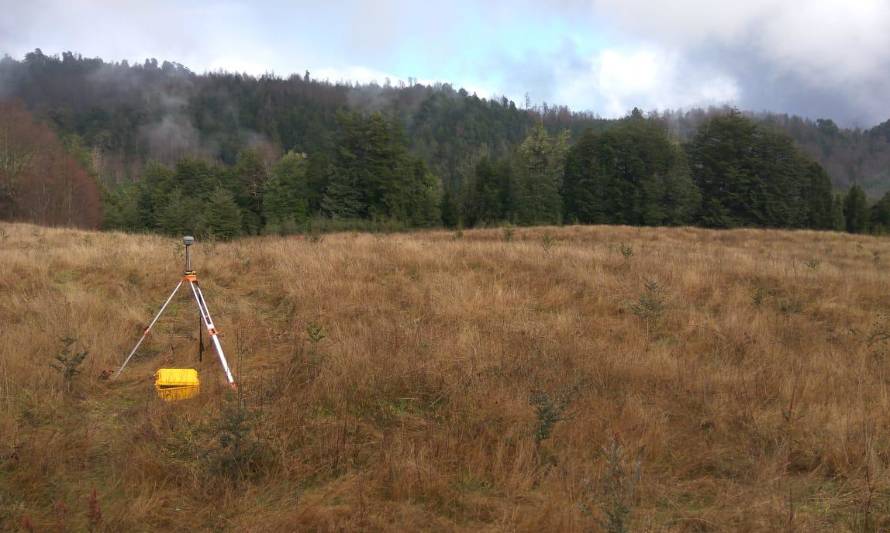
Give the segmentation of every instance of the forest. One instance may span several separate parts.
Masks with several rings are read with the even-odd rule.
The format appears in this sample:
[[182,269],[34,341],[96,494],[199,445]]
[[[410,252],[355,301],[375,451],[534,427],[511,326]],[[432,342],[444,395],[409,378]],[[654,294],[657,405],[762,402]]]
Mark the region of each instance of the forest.
[[617,121],[546,104],[518,106],[506,98],[483,98],[446,84],[391,83],[360,85],[313,79],[310,72],[285,78],[270,74],[259,77],[223,72],[196,74],[179,64],[146,59],[145,64],[111,63],[70,53],[50,57],[37,49],[20,61],[6,56],[0,64],[0,219],[56,225],[234,238],[239,235],[280,234],[333,229],[387,229],[584,223],[666,226],[805,228],[882,233],[890,226],[890,121],[869,130],[842,129],[829,119],[813,121],[782,115],[744,113],[734,109],[646,112],[636,109]]

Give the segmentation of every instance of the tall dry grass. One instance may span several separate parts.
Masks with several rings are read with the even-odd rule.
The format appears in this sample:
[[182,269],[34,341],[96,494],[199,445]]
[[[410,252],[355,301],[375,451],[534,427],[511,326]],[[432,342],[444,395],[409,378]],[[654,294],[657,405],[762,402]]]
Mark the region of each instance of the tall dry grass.
[[[890,241],[831,233],[580,227],[375,235],[335,234],[319,240],[259,238],[227,243],[200,243],[194,250],[199,277],[241,384],[239,396],[228,393],[213,353],[196,362],[197,312],[183,293],[119,381],[101,380],[101,371],[117,366],[181,274],[181,249],[173,238],[81,232],[0,224],[0,522],[5,529],[146,530],[163,528],[262,531],[314,530],[873,531],[890,529],[890,393],[890,306],[887,277]],[[169,405],[155,398],[150,377],[158,366],[196,366],[201,370],[203,393],[196,399]],[[50,367],[66,336],[88,354],[68,392],[63,376]]]

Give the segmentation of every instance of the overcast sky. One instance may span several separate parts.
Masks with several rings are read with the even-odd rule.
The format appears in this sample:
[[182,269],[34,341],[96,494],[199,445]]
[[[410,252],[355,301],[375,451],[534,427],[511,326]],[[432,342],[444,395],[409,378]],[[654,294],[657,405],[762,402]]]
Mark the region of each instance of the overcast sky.
[[647,110],[729,103],[753,111],[767,110],[834,119],[845,125],[869,126],[890,118],[890,0],[677,0],[555,0],[551,2],[463,0],[428,2],[392,0],[361,1],[107,0],[0,0],[0,52],[19,58],[36,47],[51,55],[69,50],[110,60],[142,61],[148,57],[179,62],[197,72],[220,69],[286,75],[309,70],[315,78],[383,82],[385,78],[452,82],[482,96],[505,95],[521,104],[527,92],[534,103],[557,103],[611,117],[623,115],[635,105]]

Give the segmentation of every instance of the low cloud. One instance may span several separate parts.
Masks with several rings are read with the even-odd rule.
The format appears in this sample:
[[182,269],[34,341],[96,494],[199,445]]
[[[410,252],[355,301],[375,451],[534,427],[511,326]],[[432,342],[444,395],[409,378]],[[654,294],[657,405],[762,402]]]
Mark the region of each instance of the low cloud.
[[332,4],[277,0],[246,2],[199,0],[188,4],[167,0],[150,4],[104,0],[37,0],[26,2],[2,0],[4,16],[0,18],[0,51],[19,57],[38,46],[48,53],[72,50],[91,56],[140,61],[149,56],[181,62],[196,71],[225,69],[260,74],[273,71],[284,76],[309,69],[315,78],[360,81],[415,78],[446,81],[484,96],[504,94],[520,103],[528,92],[534,102],[559,103],[613,117],[633,108],[674,108],[729,103],[751,110],[768,110],[831,118],[848,125],[871,125],[890,118],[890,3],[885,0],[748,0],[744,2],[714,2],[710,0],[556,0],[545,8],[530,0],[476,2],[457,0],[446,10],[404,0],[354,1]]
[[806,1],[752,0],[730,3],[701,0],[684,0],[667,4],[650,0],[596,0],[582,3],[590,17],[605,21],[629,42],[645,41],[684,59],[677,64],[677,77],[685,78],[709,69],[715,71],[713,79],[731,80],[738,89],[734,102],[745,108],[792,112],[812,116],[831,116],[849,124],[869,125],[890,117],[890,102],[886,97],[890,86],[890,3],[876,0],[814,0]]

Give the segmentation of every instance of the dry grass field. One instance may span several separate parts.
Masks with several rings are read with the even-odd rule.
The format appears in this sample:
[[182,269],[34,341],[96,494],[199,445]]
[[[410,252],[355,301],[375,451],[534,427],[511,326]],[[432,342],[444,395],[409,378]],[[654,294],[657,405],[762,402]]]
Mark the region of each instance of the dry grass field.
[[[102,372],[117,366],[181,275],[182,249],[176,239],[3,224],[0,228],[0,529],[129,531],[168,530],[293,531],[416,530],[567,531],[878,531],[890,529],[890,240],[833,233],[589,227],[439,231],[391,235],[335,234],[312,238],[256,238],[227,243],[200,243],[193,249],[199,277],[241,386],[237,395],[229,392],[212,351],[197,363],[197,310],[183,291],[119,381],[102,379]],[[152,373],[164,366],[199,367],[203,384],[200,397],[176,403],[163,403],[153,392]],[[52,367],[57,355],[69,359],[88,351],[74,376]]]

